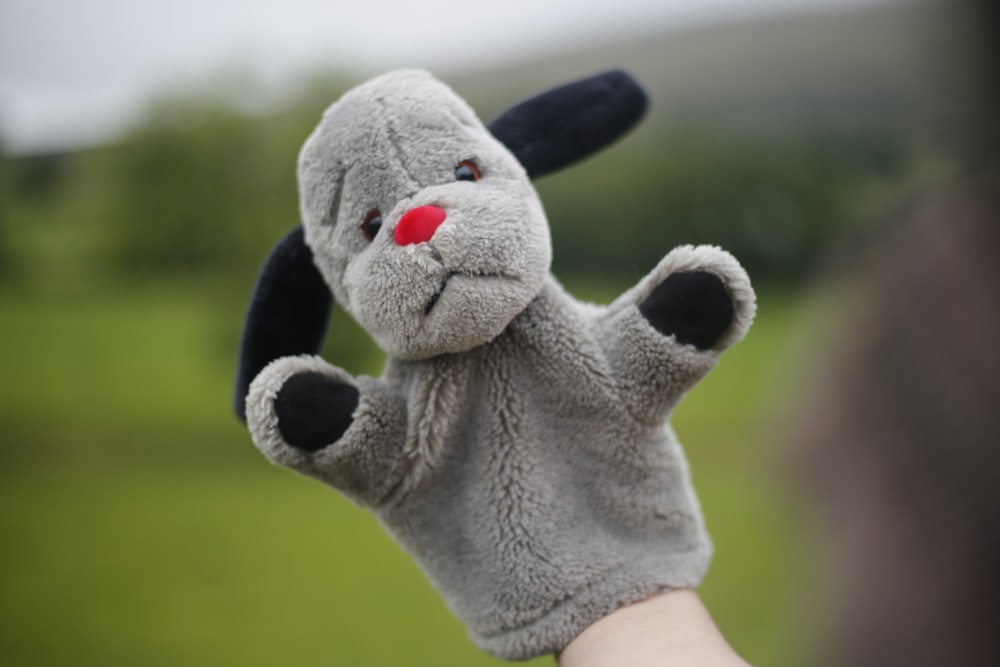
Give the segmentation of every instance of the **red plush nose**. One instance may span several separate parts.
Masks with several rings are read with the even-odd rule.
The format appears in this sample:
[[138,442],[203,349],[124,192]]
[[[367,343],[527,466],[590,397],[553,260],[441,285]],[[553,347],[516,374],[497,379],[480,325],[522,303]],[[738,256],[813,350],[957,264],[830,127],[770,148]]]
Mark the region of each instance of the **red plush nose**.
[[444,210],[435,206],[422,206],[413,209],[404,214],[395,228],[395,240],[397,244],[403,246],[416,243],[422,243],[430,240],[441,223],[445,220],[446,214]]

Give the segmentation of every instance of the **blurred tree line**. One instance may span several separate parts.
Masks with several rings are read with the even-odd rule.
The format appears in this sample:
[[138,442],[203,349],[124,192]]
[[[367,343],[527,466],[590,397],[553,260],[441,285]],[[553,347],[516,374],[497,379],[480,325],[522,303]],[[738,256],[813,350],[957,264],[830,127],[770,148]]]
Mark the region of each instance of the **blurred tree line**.
[[[351,84],[344,76],[316,80],[283,109],[260,115],[226,92],[177,95],[154,104],[141,121],[114,145],[71,153],[7,158],[0,168],[0,275],[8,284],[78,286],[147,277],[214,277],[245,286],[276,240],[299,220],[294,168],[297,152],[326,106]],[[862,135],[831,132],[764,133],[711,126],[688,121],[644,127],[611,150],[538,184],[552,224],[557,275],[630,282],[645,272],[669,249],[681,243],[713,243],[734,252],[758,281],[789,283],[803,278],[833,246],[858,230],[912,175],[919,151],[905,136],[885,132]]]

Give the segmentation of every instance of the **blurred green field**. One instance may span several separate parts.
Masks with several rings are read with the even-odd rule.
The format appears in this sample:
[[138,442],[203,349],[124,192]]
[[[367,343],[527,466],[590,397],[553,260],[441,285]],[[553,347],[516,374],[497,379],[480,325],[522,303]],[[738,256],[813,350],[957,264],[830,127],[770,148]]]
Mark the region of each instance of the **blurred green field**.
[[[476,650],[412,563],[368,514],[319,484],[265,464],[230,410],[230,385],[244,299],[202,284],[165,288],[122,287],[113,292],[44,297],[0,292],[0,435],[0,665],[500,665]],[[798,665],[810,651],[808,605],[801,585],[808,579],[808,522],[799,501],[785,486],[779,438],[783,403],[811,312],[802,299],[766,292],[755,328],[679,408],[673,422],[686,446],[718,553],[701,594],[724,632],[745,659],[760,665]],[[353,372],[377,372],[378,355],[369,347],[358,348],[359,333],[344,316],[337,316],[327,355]],[[584,290],[598,301],[614,290],[607,288]],[[530,664],[552,664],[549,657]]]

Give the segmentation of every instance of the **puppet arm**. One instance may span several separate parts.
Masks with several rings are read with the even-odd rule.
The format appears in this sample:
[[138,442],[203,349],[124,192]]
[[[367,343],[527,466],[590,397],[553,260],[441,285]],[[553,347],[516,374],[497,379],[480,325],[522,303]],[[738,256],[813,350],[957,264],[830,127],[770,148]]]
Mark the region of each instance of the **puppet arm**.
[[251,384],[246,404],[247,422],[255,444],[272,463],[283,465],[333,486],[359,503],[376,506],[390,495],[400,480],[400,462],[407,422],[405,401],[377,379],[362,376],[355,379],[344,371],[315,356],[282,357],[263,369]]
[[683,394],[710,370],[723,350],[742,339],[751,323],[755,312],[755,296],[745,271],[729,253],[712,246],[681,246],[672,251],[634,287],[623,294],[595,319],[595,331],[623,395],[634,415],[642,421],[657,422],[667,415]]

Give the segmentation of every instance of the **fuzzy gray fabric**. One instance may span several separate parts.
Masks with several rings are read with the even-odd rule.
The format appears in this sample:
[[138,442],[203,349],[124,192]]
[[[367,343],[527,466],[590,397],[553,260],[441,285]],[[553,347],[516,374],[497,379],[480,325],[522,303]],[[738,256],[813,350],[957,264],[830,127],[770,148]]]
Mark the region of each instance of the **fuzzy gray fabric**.
[[[255,443],[270,460],[325,482],[373,511],[385,527],[417,561],[481,648],[505,659],[523,659],[563,649],[584,628],[615,609],[666,588],[697,586],[706,570],[712,550],[682,450],[665,421],[684,393],[712,368],[720,351],[744,337],[755,311],[754,295],[745,272],[728,253],[713,247],[683,247],[672,250],[648,276],[606,308],[575,301],[548,272],[551,254],[547,223],[535,190],[517,160],[489,133],[464,102],[427,73],[406,70],[383,75],[349,92],[331,107],[301,152],[299,171],[304,227],[317,265],[339,303],[370,333],[389,358],[381,378],[353,377],[317,357],[285,357],[272,362],[254,379],[247,401],[247,420]],[[700,350],[659,333],[637,308],[672,272],[705,271],[720,277],[736,311],[731,325],[711,349]],[[355,386],[361,395],[350,426],[340,439],[312,453],[292,446],[281,437],[274,401],[288,377],[313,371]],[[425,204],[442,208],[448,215],[429,242],[398,245],[392,231],[404,213]],[[478,182],[455,180],[455,164],[471,159],[483,174]],[[382,213],[383,227],[370,243],[360,226],[373,210]]]

